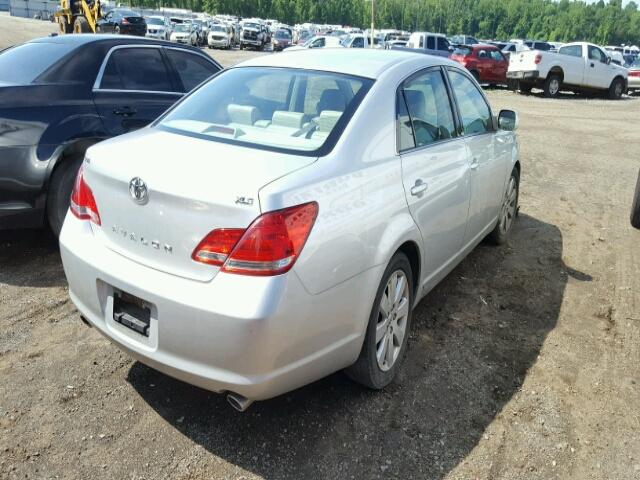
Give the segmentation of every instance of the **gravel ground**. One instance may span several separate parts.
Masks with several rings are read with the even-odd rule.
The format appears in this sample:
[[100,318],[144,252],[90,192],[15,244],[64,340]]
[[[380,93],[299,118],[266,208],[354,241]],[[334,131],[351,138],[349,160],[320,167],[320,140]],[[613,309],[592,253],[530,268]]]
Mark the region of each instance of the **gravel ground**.
[[[637,170],[640,138],[637,122],[640,100],[628,98],[615,102],[568,97],[552,100],[494,90],[487,92],[495,108],[511,107],[521,114],[520,142],[523,171],[520,217],[508,247],[480,246],[416,308],[408,355],[399,378],[383,392],[365,391],[339,373],[279,398],[254,404],[244,415],[233,411],[222,397],[176,381],[134,361],[80,321],[69,299],[56,243],[45,231],[0,232],[0,478],[233,479],[327,478],[514,479],[640,479],[640,279],[639,233],[630,229],[628,217]],[[0,47],[48,33],[55,25],[15,19],[0,15]],[[247,52],[212,52],[225,66],[247,57]]]

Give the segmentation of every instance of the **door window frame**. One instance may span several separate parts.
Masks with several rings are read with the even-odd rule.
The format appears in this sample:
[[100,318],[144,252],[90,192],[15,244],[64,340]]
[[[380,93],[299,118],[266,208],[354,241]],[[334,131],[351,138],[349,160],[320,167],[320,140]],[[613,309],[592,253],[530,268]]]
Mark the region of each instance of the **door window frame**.
[[[457,119],[458,133],[458,137],[471,137],[490,134],[495,134],[497,130],[497,123],[490,104],[483,90],[476,85],[468,71],[452,66],[445,66],[444,69],[449,92],[455,106],[455,112]],[[454,91],[453,90],[449,76],[450,71],[458,73],[465,76],[469,80],[471,84],[480,94],[489,111],[492,129],[484,132],[470,133],[464,133],[464,126],[460,112],[458,102]]]
[[[168,58],[166,58],[165,51],[167,49],[177,50],[186,53],[198,56],[217,66],[220,70],[212,75],[215,75],[224,69],[219,64],[203,54],[179,47],[148,44],[129,44],[125,45],[117,45],[113,47],[108,51],[103,60],[93,85],[92,91],[95,93],[118,93],[172,95],[183,96],[187,94],[178,90],[184,90],[184,86],[179,80],[179,76]],[[155,49],[159,51],[170,81],[175,91],[138,90],[122,89],[111,89],[101,88],[101,83],[108,63],[112,55],[115,51],[132,48],[138,48]]]
[[[395,97],[395,109],[394,116],[396,151],[397,155],[404,154],[418,151],[450,142],[460,140],[463,135],[460,134],[461,128],[459,115],[457,111],[457,104],[454,103],[454,99],[448,77],[442,66],[431,66],[417,71],[411,74],[400,82],[396,88]],[[415,140],[415,131],[413,127],[413,123],[404,92],[404,86],[409,82],[416,78],[431,72],[436,72],[440,73],[447,93],[449,106],[453,117],[455,132],[455,136],[448,139],[439,140],[429,144],[418,146]],[[414,140],[414,146],[410,148],[400,149],[400,130],[399,126],[400,116],[400,110],[398,100],[401,98],[404,103],[405,110],[411,120],[411,124],[412,136]]]

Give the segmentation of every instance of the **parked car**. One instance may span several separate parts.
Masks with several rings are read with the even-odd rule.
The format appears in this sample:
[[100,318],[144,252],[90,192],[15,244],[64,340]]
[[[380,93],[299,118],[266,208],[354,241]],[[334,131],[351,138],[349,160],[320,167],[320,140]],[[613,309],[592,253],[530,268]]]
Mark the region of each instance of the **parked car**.
[[628,72],[626,68],[611,63],[610,57],[598,46],[582,42],[568,44],[560,48],[558,53],[535,50],[525,51],[511,55],[507,77],[518,82],[520,91],[528,92],[534,87],[542,88],[545,96],[554,98],[562,90],[567,90],[575,92],[604,92],[612,99],[619,99],[627,89],[627,82]]
[[[340,43],[343,47],[348,48],[370,48],[371,42],[371,38],[365,34],[359,33],[361,34],[350,34],[346,36],[342,39]],[[374,46],[379,45],[380,41],[379,37],[374,37]]]
[[188,23],[180,23],[175,25],[172,32],[170,36],[170,41],[172,42],[184,44],[189,44],[191,41],[192,26]]
[[461,46],[456,47],[451,56],[451,59],[459,63],[469,70],[472,75],[479,83],[500,84],[507,84],[507,78],[506,76],[509,64],[506,58],[496,46],[491,45],[475,44],[477,45]]
[[450,38],[450,44],[454,45],[475,45],[480,43],[475,37],[467,35],[456,35]]
[[41,227],[46,221],[55,233],[59,232],[68,207],[72,184],[86,149],[99,141],[140,128],[148,124],[195,86],[222,68],[209,57],[190,47],[165,48],[167,44],[150,39],[88,34],[42,38],[0,52],[0,189],[0,229],[9,228]]
[[146,38],[153,38],[161,40],[169,40],[171,33],[171,29],[163,17],[157,17],[146,17],[145,19],[147,26]]
[[629,66],[628,73],[628,93],[632,94],[640,91],[640,58],[636,58],[636,60]]
[[242,32],[240,38],[240,49],[251,48],[260,50],[264,49],[265,44],[267,44],[267,36],[264,27],[256,20],[245,20],[241,22]]
[[511,54],[523,51],[529,50],[530,49],[523,44],[525,43],[518,43],[508,42],[501,50],[507,59],[509,59]]
[[292,37],[288,30],[283,29],[279,29],[274,33],[272,41],[273,51],[281,51],[291,46],[292,44]]
[[232,31],[230,26],[221,24],[212,24],[209,29],[208,40],[208,48],[222,48],[227,49],[231,48],[232,44]]
[[145,36],[147,32],[147,25],[145,19],[139,14],[131,10],[126,9],[116,8],[106,13],[105,16],[97,21],[96,28],[96,33],[108,33],[134,35],[141,36]]
[[[449,57],[453,49],[444,35],[440,34],[425,32],[415,32],[411,34],[407,43],[406,49],[413,49],[427,54],[445,57]],[[394,49],[404,49],[401,47],[394,47]]]
[[533,50],[548,51],[552,51],[556,49],[550,43],[543,41],[526,40],[523,43],[528,49]]
[[341,40],[339,37],[327,36],[314,36],[302,45],[297,45],[290,47],[285,50],[288,52],[298,50],[311,49],[329,47],[341,47]]
[[218,74],[148,128],[96,145],[89,150],[72,194],[72,206],[60,236],[61,253],[71,298],[86,321],[140,361],[176,378],[226,395],[236,409],[245,410],[252,401],[276,396],[344,368],[353,379],[375,390],[385,387],[396,376],[405,352],[414,306],[486,236],[498,244],[507,241],[517,213],[520,171],[514,111],[503,111],[495,116],[482,90],[462,66],[440,57],[370,49],[321,49],[312,55],[288,54],[261,56]]

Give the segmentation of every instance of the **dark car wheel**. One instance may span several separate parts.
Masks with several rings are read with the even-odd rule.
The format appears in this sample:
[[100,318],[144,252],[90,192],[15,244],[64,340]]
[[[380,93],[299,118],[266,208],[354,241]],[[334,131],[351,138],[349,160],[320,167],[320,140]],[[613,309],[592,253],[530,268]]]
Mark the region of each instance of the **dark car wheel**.
[[545,97],[552,98],[557,97],[561,89],[562,81],[559,75],[553,74],[549,75],[544,83],[543,91]]
[[54,171],[50,181],[46,205],[47,220],[51,229],[56,236],[59,236],[65,217],[69,208],[70,199],[77,173],[82,163],[83,157],[68,160],[59,165]]
[[86,18],[81,16],[78,16],[75,20],[73,30],[74,33],[89,33],[90,31],[90,27],[88,22]]
[[635,192],[632,204],[631,217],[630,216],[631,223],[634,228],[640,229],[640,171],[637,180]]
[[490,242],[497,245],[501,245],[507,242],[510,233],[518,213],[519,189],[519,175],[518,170],[514,168],[509,179],[505,192],[499,213],[497,223],[494,229],[487,237]]
[[398,371],[407,347],[412,314],[412,307],[414,299],[413,280],[410,262],[404,253],[398,252],[392,258],[384,273],[374,301],[361,352],[356,362],[345,370],[346,374],[355,381],[367,387],[374,389],[382,389],[394,379]]
[[624,92],[624,81],[620,78],[615,78],[611,84],[609,90],[609,98],[613,100],[619,100],[622,96]]
[[116,26],[114,30],[114,33],[118,35],[121,33],[120,28],[119,26]]

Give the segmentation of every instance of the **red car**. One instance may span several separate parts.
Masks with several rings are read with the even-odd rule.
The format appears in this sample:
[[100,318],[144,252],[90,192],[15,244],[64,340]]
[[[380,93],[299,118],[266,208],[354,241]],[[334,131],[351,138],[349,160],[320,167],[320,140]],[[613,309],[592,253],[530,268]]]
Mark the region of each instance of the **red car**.
[[466,67],[479,83],[500,84],[507,84],[506,74],[508,69],[508,60],[497,47],[492,45],[477,44],[475,45],[460,45],[455,49],[450,58]]

